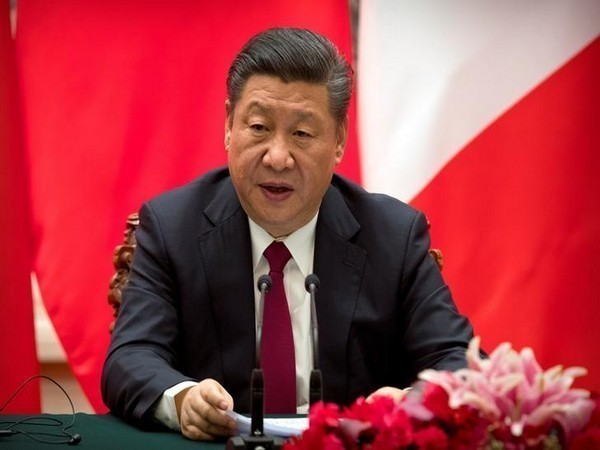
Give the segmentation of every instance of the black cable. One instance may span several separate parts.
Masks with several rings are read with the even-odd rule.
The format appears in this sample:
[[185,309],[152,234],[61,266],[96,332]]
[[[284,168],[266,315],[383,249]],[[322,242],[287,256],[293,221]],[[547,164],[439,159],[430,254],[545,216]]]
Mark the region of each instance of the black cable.
[[[11,436],[15,434],[22,434],[33,440],[41,443],[54,444],[65,444],[74,445],[81,441],[81,436],[77,433],[72,435],[68,430],[75,425],[75,409],[72,401],[69,395],[61,385],[53,379],[44,375],[34,375],[25,380],[0,407],[0,413],[18,394],[22,389],[35,379],[44,379],[50,381],[55,385],[63,392],[69,403],[71,408],[71,421],[66,424],[54,417],[34,416],[29,416],[17,421],[0,421],[0,424],[10,424],[0,430],[0,437],[5,436]],[[15,428],[21,425],[26,425],[44,427],[60,427],[61,435],[42,431],[38,432],[24,431]],[[62,440],[54,440],[42,439],[37,436],[45,436],[59,438]]]

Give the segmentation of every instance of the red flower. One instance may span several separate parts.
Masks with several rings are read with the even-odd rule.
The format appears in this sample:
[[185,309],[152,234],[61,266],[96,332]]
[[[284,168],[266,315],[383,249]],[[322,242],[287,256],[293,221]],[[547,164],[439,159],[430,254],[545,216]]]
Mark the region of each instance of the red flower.
[[596,428],[600,428],[600,394],[597,392],[593,392],[589,398],[594,402],[594,409],[591,416],[586,428],[587,429],[595,427]]
[[452,412],[451,427],[449,432],[451,436],[452,448],[461,449],[461,448],[468,449],[480,448],[488,439],[488,431],[489,421],[481,417],[479,411],[469,406],[462,406]]
[[436,418],[445,422],[451,422],[455,410],[451,409],[449,405],[449,397],[446,391],[441,386],[431,383],[425,383],[422,389],[422,402],[425,407],[431,411]]
[[335,428],[339,427],[339,407],[332,403],[318,402],[311,407],[309,419],[311,428],[314,427],[326,429]]
[[583,450],[600,449],[600,428],[592,428],[576,436],[573,440],[569,448],[571,450]]
[[398,449],[412,443],[412,428],[410,420],[405,411],[400,408],[400,403],[389,397],[383,396],[378,396],[367,402],[364,398],[359,398],[349,409],[344,412],[343,416],[351,422],[363,423],[365,425],[358,435],[358,440],[369,445],[367,448],[378,450]]
[[390,411],[383,415],[382,426],[378,427],[379,431],[372,443],[373,450],[396,450],[407,446],[413,442],[413,432],[410,420],[406,414],[401,408],[394,411]]
[[368,422],[374,427],[379,429],[386,426],[384,422],[386,415],[394,412],[396,408],[396,403],[391,397],[379,396],[368,402],[362,397],[356,400],[354,404],[350,408],[345,411],[343,415],[345,418],[352,419],[364,422]]
[[591,395],[590,399],[594,402],[595,406],[589,421],[583,433],[580,434],[574,438],[569,449],[572,450],[577,450],[600,449],[600,396],[596,391]]
[[303,432],[301,438],[294,438],[284,445],[284,450],[310,450],[315,449],[342,450],[345,448],[341,439],[337,437],[335,433],[339,430],[339,407],[335,404],[319,402],[312,406],[310,412],[310,425],[308,429]]
[[420,374],[421,381],[409,395],[400,400],[380,395],[367,402],[364,398],[360,398],[350,407],[342,411],[335,405],[319,403],[311,409],[309,429],[286,445],[284,450],[307,450],[312,449],[343,450],[470,450],[487,448],[528,449],[556,448],[561,443],[566,446],[572,440],[571,450],[600,449],[600,396],[595,394],[588,398],[589,392],[570,388],[573,379],[586,371],[582,367],[563,370],[560,366],[544,371],[538,365],[531,350],[525,348],[519,356],[508,344],[501,345],[488,360],[481,359],[478,349],[478,340],[474,340],[467,353],[470,368],[454,372],[427,370]]
[[414,433],[414,441],[418,448],[424,450],[445,450],[449,448],[448,436],[439,428],[435,426],[428,426]]
[[322,445],[315,447],[311,447],[312,450],[317,448],[325,450],[344,450],[345,448],[343,441],[335,434],[328,434],[323,438]]

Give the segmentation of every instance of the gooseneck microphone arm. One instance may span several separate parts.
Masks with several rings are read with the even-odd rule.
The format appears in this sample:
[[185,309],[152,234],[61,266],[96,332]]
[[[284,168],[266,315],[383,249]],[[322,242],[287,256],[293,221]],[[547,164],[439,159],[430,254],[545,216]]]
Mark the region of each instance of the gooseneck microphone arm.
[[251,424],[250,435],[246,436],[236,436],[229,438],[226,444],[226,449],[229,450],[271,449],[275,450],[283,448],[284,440],[278,437],[272,436],[268,436],[264,434],[264,375],[261,366],[261,348],[264,306],[266,294],[271,288],[272,282],[270,275],[265,274],[260,276],[257,283],[257,287],[260,293],[256,331],[255,354],[255,366],[252,372],[250,388],[251,394]]
[[255,366],[251,376],[251,435],[256,436],[264,436],[264,375],[261,366],[261,349],[264,308],[266,293],[271,289],[272,283],[271,276],[264,274],[258,278],[257,287],[260,293],[258,317],[257,321],[255,357]]
[[266,293],[271,289],[272,285],[272,280],[270,276],[266,274],[264,274],[259,277],[257,284],[257,287],[260,293],[258,317],[257,321],[255,358],[255,368],[261,368],[261,353],[260,353],[262,338],[262,334],[264,311],[264,306]]
[[310,296],[311,322],[312,345],[313,349],[313,368],[319,370],[318,345],[318,328],[315,295],[320,286],[320,281],[316,274],[309,274],[305,280],[305,287]]
[[313,274],[309,274],[305,280],[305,288],[310,295],[311,311],[311,325],[312,339],[313,361],[313,370],[311,371],[309,385],[309,404],[312,405],[317,402],[322,400],[323,387],[322,376],[319,366],[318,326],[316,306],[316,292],[320,286],[320,281],[317,275]]

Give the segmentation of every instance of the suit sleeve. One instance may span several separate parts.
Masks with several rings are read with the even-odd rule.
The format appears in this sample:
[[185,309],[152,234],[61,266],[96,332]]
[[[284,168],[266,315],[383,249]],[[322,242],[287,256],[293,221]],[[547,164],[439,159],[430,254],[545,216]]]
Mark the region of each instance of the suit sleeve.
[[473,335],[472,327],[467,318],[458,312],[449,289],[444,282],[436,263],[429,254],[430,242],[426,218],[420,211],[415,217],[409,233],[401,279],[401,296],[404,300],[402,310],[403,330],[403,346],[411,366],[411,371],[415,376],[421,371],[427,368],[442,370],[455,370],[466,366],[465,352],[469,342]]
[[112,413],[139,426],[148,427],[155,425],[153,417],[153,407],[166,389],[186,380],[196,381],[178,372],[177,349],[179,344],[177,299],[178,293],[174,282],[175,278],[158,219],[151,206],[145,203],[140,210],[140,225],[136,231],[137,246],[134,257],[129,285],[124,289],[122,303],[103,370],[101,386],[103,398]]

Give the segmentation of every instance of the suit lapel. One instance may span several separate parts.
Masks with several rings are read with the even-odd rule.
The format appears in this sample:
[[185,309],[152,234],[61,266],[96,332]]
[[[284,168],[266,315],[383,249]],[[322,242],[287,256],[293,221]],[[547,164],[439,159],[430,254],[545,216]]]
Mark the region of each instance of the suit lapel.
[[[224,379],[236,399],[236,409],[248,410],[249,379],[254,363],[255,327],[254,294],[250,235],[247,216],[241,207],[231,184],[227,180],[204,212],[208,222],[201,231],[198,241],[200,253],[206,272],[215,324],[218,334]],[[366,263],[366,251],[350,241],[359,232],[360,226],[346,205],[337,188],[329,187],[320,209],[316,232],[314,270],[320,278],[321,285],[317,298],[317,314],[319,325],[320,364],[323,374],[325,400],[348,401],[347,346],[351,323],[357,301]]]
[[249,399],[248,384],[254,363],[255,321],[252,261],[250,237],[247,217],[240,205],[231,183],[227,180],[203,213],[210,223],[202,232],[198,241],[201,256],[206,272],[215,324],[218,335],[224,380],[236,399],[236,407],[242,410],[249,409],[244,405]]
[[366,251],[349,241],[360,230],[360,226],[346,205],[342,196],[336,188],[330,187],[323,200],[320,210],[316,233],[314,271],[320,278],[321,285],[317,298],[317,314],[319,326],[319,341],[320,363],[323,374],[324,400],[348,401],[347,344],[353,315],[357,301],[366,261]]

